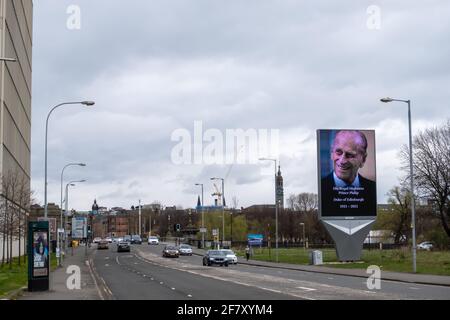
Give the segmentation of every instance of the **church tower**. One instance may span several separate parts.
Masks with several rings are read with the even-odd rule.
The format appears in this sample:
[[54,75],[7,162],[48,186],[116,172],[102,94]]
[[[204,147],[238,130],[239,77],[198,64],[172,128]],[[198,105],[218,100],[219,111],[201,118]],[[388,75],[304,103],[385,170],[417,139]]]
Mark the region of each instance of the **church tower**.
[[278,204],[280,209],[284,209],[284,193],[283,182],[283,178],[281,174],[281,169],[279,165],[279,169],[276,178],[276,198],[277,204]]

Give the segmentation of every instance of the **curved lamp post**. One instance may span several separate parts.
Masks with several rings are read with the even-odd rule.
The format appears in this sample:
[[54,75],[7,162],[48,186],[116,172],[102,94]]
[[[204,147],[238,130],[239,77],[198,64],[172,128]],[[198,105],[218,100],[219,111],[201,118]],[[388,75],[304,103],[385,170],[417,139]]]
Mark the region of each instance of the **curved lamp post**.
[[48,114],[46,122],[45,143],[45,176],[44,197],[44,204],[45,208],[44,210],[45,218],[49,217],[48,216],[48,212],[47,193],[47,162],[48,136],[48,125],[49,119],[54,110],[60,107],[65,105],[69,105],[80,104],[86,106],[91,106],[95,105],[95,102],[91,101],[82,101],[80,102],[67,102],[59,104],[52,108]]
[[386,98],[382,98],[380,101],[384,103],[396,102],[400,102],[407,103],[408,107],[408,113],[409,135],[409,147],[410,181],[410,190],[412,201],[411,199],[412,222],[412,244],[413,266],[413,271],[415,274],[417,270],[416,265],[416,237],[415,208],[414,185],[413,162],[413,153],[412,136],[411,113],[411,100],[394,99],[388,97]]

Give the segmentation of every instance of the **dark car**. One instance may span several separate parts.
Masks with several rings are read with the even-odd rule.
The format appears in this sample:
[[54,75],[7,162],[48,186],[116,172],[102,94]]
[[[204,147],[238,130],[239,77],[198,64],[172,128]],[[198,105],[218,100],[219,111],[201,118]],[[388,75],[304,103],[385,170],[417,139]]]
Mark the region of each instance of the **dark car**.
[[225,252],[220,250],[208,250],[204,256],[203,259],[203,265],[206,266],[210,266],[216,264],[221,265],[219,266],[224,266],[228,267],[229,263],[227,256]]
[[121,241],[117,243],[117,252],[130,252],[130,243],[126,241]]
[[140,236],[138,235],[133,235],[131,238],[131,244],[142,244],[142,240]]
[[163,251],[163,257],[172,257],[179,258],[179,251],[177,247],[173,246],[166,246]]

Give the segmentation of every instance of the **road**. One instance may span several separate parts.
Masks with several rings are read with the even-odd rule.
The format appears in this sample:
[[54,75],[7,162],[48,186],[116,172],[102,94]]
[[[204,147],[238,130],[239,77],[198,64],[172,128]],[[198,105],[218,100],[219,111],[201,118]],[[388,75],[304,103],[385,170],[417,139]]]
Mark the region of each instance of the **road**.
[[130,253],[117,253],[112,243],[109,250],[96,250],[92,259],[100,287],[106,299],[133,300],[267,300],[286,300],[299,299],[303,300],[342,299],[450,299],[450,287],[425,285],[387,281],[381,281],[381,290],[368,290],[366,279],[357,277],[331,275],[308,272],[250,266],[241,264],[224,267],[217,266],[211,267],[204,267],[200,256],[183,256],[179,258],[162,258],[161,253],[164,245],[154,246],[144,245],[133,245]]

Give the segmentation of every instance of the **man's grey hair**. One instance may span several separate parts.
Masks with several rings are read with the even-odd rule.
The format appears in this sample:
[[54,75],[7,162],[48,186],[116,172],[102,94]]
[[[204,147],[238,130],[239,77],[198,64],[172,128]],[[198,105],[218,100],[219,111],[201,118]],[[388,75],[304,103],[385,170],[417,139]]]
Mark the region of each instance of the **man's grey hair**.
[[361,131],[357,130],[341,130],[336,133],[332,146],[332,150],[334,151],[335,144],[336,142],[336,138],[341,134],[348,133],[357,135],[360,139],[359,144],[361,149],[361,153],[366,156],[367,154],[368,142],[366,136]]

